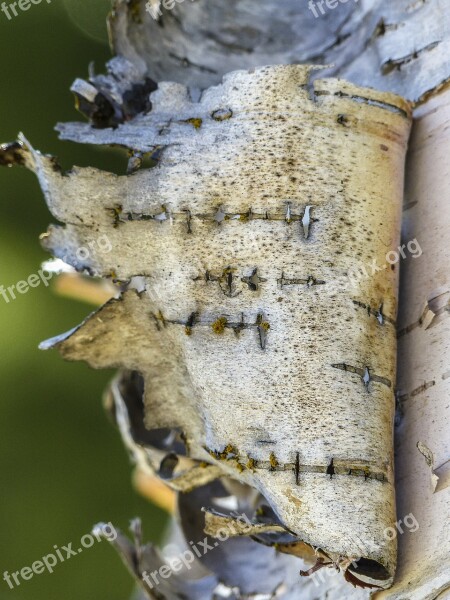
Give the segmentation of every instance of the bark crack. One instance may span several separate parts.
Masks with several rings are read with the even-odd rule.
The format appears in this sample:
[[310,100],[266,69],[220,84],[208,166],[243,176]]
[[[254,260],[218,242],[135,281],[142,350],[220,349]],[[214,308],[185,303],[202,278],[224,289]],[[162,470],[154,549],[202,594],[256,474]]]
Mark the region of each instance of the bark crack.
[[307,240],[310,236],[312,224],[319,220],[311,216],[311,211],[314,207],[308,204],[302,213],[293,213],[288,202],[284,213],[270,213],[269,211],[257,212],[253,212],[252,208],[237,212],[225,212],[221,206],[214,212],[210,213],[192,213],[188,208],[180,212],[171,212],[166,206],[162,206],[160,211],[151,214],[147,213],[140,213],[129,211],[124,211],[122,205],[118,205],[105,208],[112,214],[114,227],[133,221],[152,221],[163,222],[168,220],[171,222],[182,220],[187,224],[188,233],[192,233],[192,220],[195,219],[205,222],[214,222],[219,226],[228,221],[236,221],[242,223],[246,223],[253,220],[276,221],[284,222],[289,225],[296,222],[299,222],[303,236]]
[[299,485],[300,475],[304,474],[317,473],[332,476],[338,475],[360,477],[366,479],[374,479],[383,482],[388,481],[386,470],[372,463],[359,460],[339,460],[332,458],[328,464],[300,464],[300,454],[296,452],[296,458],[294,462],[289,462],[283,463],[277,458],[275,452],[271,452],[269,456],[266,460],[259,460],[242,453],[233,445],[229,444],[221,451],[216,450],[205,447],[210,456],[219,461],[225,461],[232,464],[241,472],[245,470],[253,471],[262,470],[273,472],[283,472],[292,471],[295,476],[296,485]]
[[364,368],[352,366],[345,363],[340,363],[338,364],[331,364],[332,367],[340,370],[359,375],[359,376],[363,383],[365,388],[368,390],[370,382],[376,382],[384,385],[390,388],[393,386],[390,380],[384,377],[378,375],[371,372],[370,368],[366,366]]
[[237,336],[244,330],[249,330],[253,329],[258,332],[261,349],[265,350],[268,332],[271,326],[260,312],[257,316],[255,322],[247,322],[243,312],[239,320],[229,320],[227,316],[221,315],[214,320],[208,319],[201,320],[199,313],[193,312],[186,320],[182,319],[166,319],[160,310],[158,313],[151,313],[151,316],[159,332],[160,331],[170,325],[184,326],[186,335],[191,336],[195,328],[200,327],[205,327],[211,329],[213,333],[220,335],[224,333],[225,329],[232,329]]

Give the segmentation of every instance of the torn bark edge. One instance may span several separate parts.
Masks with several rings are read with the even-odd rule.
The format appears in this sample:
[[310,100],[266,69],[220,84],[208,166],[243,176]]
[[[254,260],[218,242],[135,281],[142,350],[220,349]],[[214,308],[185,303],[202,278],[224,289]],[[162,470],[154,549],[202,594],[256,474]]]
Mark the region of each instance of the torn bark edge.
[[[127,447],[131,450],[134,460],[153,474],[157,474],[167,482],[169,486],[178,491],[186,492],[209,482],[224,475],[224,471],[220,466],[204,462],[193,461],[189,458],[175,455],[172,451],[162,451],[157,448],[149,448],[135,442],[130,432],[130,421],[126,405],[117,384],[113,387],[116,417]],[[392,583],[392,577],[387,568],[379,561],[362,556],[352,557],[346,557],[321,549],[330,559],[331,563],[344,573],[349,569],[352,575],[347,575],[355,585],[354,579],[361,582],[361,586],[386,587]],[[58,348],[87,322],[100,312],[96,311],[91,315],[79,326],[60,336],[55,337],[42,343],[39,348],[43,349]],[[101,310],[107,306],[119,302],[115,299],[111,299]],[[290,545],[284,545],[283,552],[291,553]],[[298,548],[292,547],[293,555],[298,555]],[[304,541],[296,537],[292,540],[297,543]],[[175,468],[180,468],[180,473],[175,472]],[[114,367],[120,367],[120,365],[110,365]],[[63,352],[63,357],[67,358]]]
[[[89,119],[90,124],[94,129],[115,128],[121,124],[132,119],[139,114],[145,114],[153,108],[149,97],[151,93],[157,89],[157,83],[148,77],[144,77],[140,80],[135,80],[131,77],[129,81],[124,77],[118,85],[113,75],[117,72],[121,73],[126,72],[126,68],[115,68],[117,62],[121,62],[130,67],[128,71],[133,73],[133,65],[123,58],[114,58],[108,64],[109,75],[105,78],[92,76],[88,81],[76,79],[71,88],[75,98],[75,106],[78,111]],[[105,79],[109,81],[109,85],[105,85]]]
[[430,470],[430,483],[433,493],[436,493],[446,488],[450,485],[450,459],[437,467],[435,465],[435,460],[434,455],[430,448],[426,446],[422,441],[418,441],[416,445],[419,452],[424,456],[426,463]]
[[23,133],[20,132],[16,141],[2,144],[0,146],[0,166],[5,166],[10,167],[15,165],[24,166],[35,173],[39,177],[39,173],[36,158],[40,156],[46,159],[52,167],[55,172],[63,173],[56,157],[49,155],[42,155],[39,151],[35,151],[34,149],[25,137]]
[[[105,534],[105,523],[100,523],[94,526],[93,533],[109,541],[118,553],[122,561],[141,589],[146,593],[147,597],[156,600],[160,600],[167,597],[152,589],[154,585],[149,576],[151,572],[158,571],[165,563],[164,559],[157,549],[151,544],[142,545],[143,534],[140,519],[136,518],[130,522],[130,528],[133,538],[133,543],[117,528],[115,540]],[[186,600],[196,600],[201,596],[205,599],[204,592],[208,591],[211,598],[219,582],[213,575],[193,580],[173,572],[170,578],[161,582],[165,584],[173,597],[177,597],[181,590],[185,593]]]
[[[300,539],[281,524],[270,522],[258,522],[245,519],[240,515],[224,515],[213,509],[204,507],[205,517],[205,533],[214,538],[221,539],[221,535],[225,530],[229,537],[249,536],[256,542],[273,547],[281,552],[298,557],[307,562],[313,562],[313,557],[317,560],[312,568],[306,571],[300,571],[300,575],[306,577],[311,575],[321,568],[326,567],[334,568],[343,573],[345,579],[355,587],[381,589],[385,586],[385,581],[390,579],[388,572],[381,564],[363,557],[344,557],[340,555],[326,552],[322,548],[314,547]],[[275,537],[271,539],[270,534],[280,534],[285,534],[281,542]],[[286,536],[292,537],[291,541],[286,541]],[[382,581],[383,585],[379,585]]]
[[120,431],[124,444],[130,452],[133,460],[142,471],[152,476],[158,476],[174,491],[186,493],[196,488],[207,484],[223,475],[222,469],[217,466],[174,453],[171,449],[163,450],[139,443],[133,436],[127,404],[120,390],[120,382],[125,373],[119,373],[113,380],[107,393],[106,403],[110,406],[114,405],[114,413],[115,421]]

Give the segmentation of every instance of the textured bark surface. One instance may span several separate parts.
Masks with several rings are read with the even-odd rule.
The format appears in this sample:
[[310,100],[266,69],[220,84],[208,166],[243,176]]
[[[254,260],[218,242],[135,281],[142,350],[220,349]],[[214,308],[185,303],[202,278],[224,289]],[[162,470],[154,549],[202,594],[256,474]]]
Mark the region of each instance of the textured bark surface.
[[128,3],[124,0],[117,3],[111,25],[116,53],[124,56],[139,66],[140,72],[156,79],[173,80],[204,88],[220,82],[223,75],[231,70],[280,63],[301,63],[332,64],[329,74],[337,74],[359,84],[398,93],[414,102],[423,101],[427,95],[450,78],[450,24],[447,1],[443,0],[361,0],[357,2],[338,3],[334,9],[325,9],[323,15],[316,5],[316,18],[306,0],[267,0],[263,2],[240,0],[217,2],[210,0],[183,1],[170,11],[161,8],[160,20],[155,20],[145,8],[145,2]]
[[[36,170],[53,215],[67,226],[52,227],[43,244],[78,269],[128,282],[120,299],[112,300],[68,336],[49,341],[44,347],[57,346],[65,358],[88,361],[95,368],[120,366],[143,374],[145,389],[145,422],[147,429],[180,431],[189,458],[166,462],[176,448],[136,451],[154,473],[168,470],[167,478],[176,489],[185,491],[225,474],[256,489],[266,498],[287,533],[321,551],[326,558],[346,571],[352,559],[361,559],[351,568],[361,578],[379,586],[390,584],[395,570],[395,542],[386,542],[382,532],[395,521],[392,451],[392,429],[394,409],[396,295],[398,271],[386,263],[386,252],[398,248],[404,160],[410,123],[408,105],[396,96],[362,89],[338,80],[316,80],[311,89],[309,67],[281,66],[228,75],[223,85],[204,93],[200,103],[192,103],[181,84],[161,84],[151,97],[153,109],[138,125],[142,138],[154,148],[164,145],[157,167],[121,177],[84,168],[61,175],[52,160],[24,147],[22,158]],[[81,263],[76,252],[106,234],[114,250]],[[378,274],[351,283],[349,270],[374,263],[381,265]],[[115,394],[116,414],[125,436],[129,428],[124,402]],[[122,145],[129,145],[129,125],[108,133],[123,137]],[[144,291],[158,290],[157,301]]]
[[[348,78],[354,83],[400,93],[418,106],[407,173],[404,242],[417,238],[424,249],[424,259],[405,261],[400,312],[397,451],[398,517],[413,513],[421,529],[400,536],[400,566],[393,589],[375,593],[377,598],[432,600],[448,596],[449,513],[448,457],[449,303],[445,145],[449,94],[434,97],[449,79],[449,20],[443,0],[370,0],[344,4],[316,19],[304,2],[200,1],[179,3],[155,22],[142,2],[119,0],[110,23],[117,56],[109,64],[109,74],[74,83],[73,90],[92,124],[59,124],[61,138],[84,143],[121,145],[131,151],[127,178],[78,167],[63,176],[51,160],[20,144],[2,149],[2,163],[21,162],[36,170],[53,214],[67,226],[51,228],[44,244],[58,256],[68,256],[75,268],[121,281],[122,294],[68,335],[52,341],[67,358],[83,358],[96,367],[121,366],[127,369],[112,385],[109,401],[125,441],[142,470],[165,479],[179,494],[179,520],[196,526],[177,531],[178,544],[201,538],[206,517],[198,511],[207,505],[206,528],[212,535],[230,514],[216,498],[233,498],[235,511],[248,514],[258,543],[240,538],[227,541],[215,559],[202,558],[203,566],[167,582],[167,598],[248,598],[258,590],[267,598],[367,598],[370,592],[352,589],[341,577],[297,580],[298,560],[267,547],[273,545],[306,561],[330,559],[345,571],[354,555],[366,558],[347,571],[378,585],[390,584],[396,548],[383,537],[383,529],[394,524],[392,452],[390,447],[395,371],[396,286],[398,270],[385,269],[351,287],[346,276],[353,266],[384,265],[386,252],[397,249],[408,106],[396,97],[323,78],[330,73]],[[152,548],[141,549],[139,526],[134,523],[135,545],[120,539],[118,548],[140,584],[143,570],[162,561]],[[80,261],[76,250],[106,232],[113,245],[113,253]],[[231,74],[217,88],[198,90],[219,84],[228,71],[276,63],[306,62],[335,65],[325,70],[283,67]],[[259,555],[250,565],[226,559],[228,549],[237,556]],[[146,156],[157,161],[154,169],[140,169]],[[179,82],[155,84],[151,78]]]
[[412,600],[432,600],[445,590],[450,591],[450,536],[448,527],[450,500],[450,420],[449,416],[450,352],[450,291],[449,278],[450,256],[448,234],[450,214],[447,191],[449,186],[448,159],[449,136],[447,126],[450,115],[450,93],[446,92],[434,98],[418,111],[411,141],[407,169],[408,177],[404,204],[403,236],[405,240],[419,238],[423,252],[423,258],[419,260],[409,259],[402,267],[401,309],[399,319],[399,371],[398,386],[399,422],[396,433],[397,445],[397,459],[398,513],[404,515],[413,513],[420,524],[420,530],[414,534],[406,534],[401,538],[399,568],[394,587],[378,597],[399,600],[406,596]]

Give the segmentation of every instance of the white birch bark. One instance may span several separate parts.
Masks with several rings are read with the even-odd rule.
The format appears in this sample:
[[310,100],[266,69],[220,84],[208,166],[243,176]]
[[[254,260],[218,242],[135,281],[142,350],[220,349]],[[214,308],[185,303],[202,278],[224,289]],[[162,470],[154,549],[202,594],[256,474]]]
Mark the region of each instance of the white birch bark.
[[[448,421],[446,417],[448,326],[448,252],[445,247],[448,212],[445,202],[444,135],[435,132],[447,119],[448,95],[432,96],[446,85],[450,71],[448,45],[449,20],[443,0],[385,2],[377,0],[345,4],[318,19],[298,1],[216,3],[205,0],[178,4],[157,23],[144,9],[144,3],[119,1],[110,24],[118,57],[110,62],[110,75],[74,82],[74,92],[99,129],[80,124],[59,125],[62,138],[97,144],[120,144],[133,150],[129,173],[138,168],[145,152],[159,158],[158,168],[121,178],[77,168],[68,178],[56,173],[51,162],[31,151],[10,147],[3,152],[4,162],[24,161],[37,170],[52,212],[68,226],[51,230],[46,244],[58,255],[63,252],[77,268],[129,281],[121,300],[109,304],[68,337],[54,342],[68,358],[83,357],[95,366],[122,366],[145,373],[147,424],[186,432],[190,457],[182,457],[175,466],[162,460],[167,450],[156,437],[144,443],[131,433],[130,412],[116,387],[112,390],[123,436],[138,461],[153,473],[169,472],[170,485],[185,491],[222,473],[259,489],[294,536],[321,550],[345,570],[361,535],[383,542],[383,529],[394,524],[392,464],[389,436],[395,366],[394,333],[397,273],[386,270],[359,284],[352,296],[340,284],[359,250],[362,264],[380,263],[397,241],[407,106],[394,97],[322,79],[319,70],[306,78],[302,69],[272,69],[229,76],[223,86],[206,91],[198,104],[196,89],[219,83],[227,71],[279,62],[335,63],[326,73],[340,74],[359,84],[400,93],[416,104],[422,104],[409,161],[405,242],[416,236],[430,257],[407,264],[400,316],[402,329],[414,326],[400,337],[400,405],[404,414],[397,432],[399,517],[412,512],[421,524],[418,532],[400,536],[400,567],[394,587],[376,597],[430,599],[446,597],[450,577],[445,562],[450,544],[442,523],[448,520]],[[290,584],[287,568],[280,597],[366,598],[337,578],[321,583],[320,592],[310,579]],[[76,249],[106,231],[116,249],[109,257],[95,256],[89,264],[78,259]],[[377,584],[390,585],[395,561],[393,543],[362,555],[386,567]],[[154,87],[148,77],[173,79],[190,85],[161,84],[152,95],[153,110],[146,116],[136,114],[151,107],[147,95]],[[266,456],[258,445],[259,433],[275,437],[277,451]],[[250,312],[244,328],[234,307],[242,305]],[[312,355],[296,348],[297,338],[312,343]],[[363,422],[367,398],[380,402]],[[343,435],[339,433],[340,416],[353,424]],[[296,274],[276,274],[283,265],[296,266]],[[157,284],[164,298],[144,295]],[[195,233],[205,236],[205,247],[198,248]],[[155,317],[152,328],[145,320],[151,312]],[[293,250],[296,236],[303,252]],[[376,234],[364,245],[365,233]],[[187,414],[178,415],[181,402]],[[356,494],[364,506],[354,505]]]
[[449,177],[448,168],[448,150],[449,138],[446,128],[450,114],[450,95],[448,91],[433,98],[417,111],[414,131],[411,139],[408,163],[403,225],[403,240],[418,239],[424,255],[417,259],[409,258],[402,266],[402,291],[399,324],[399,377],[398,381],[399,425],[396,432],[397,446],[398,515],[414,514],[421,528],[415,533],[406,532],[400,538],[400,556],[398,573],[394,587],[376,597],[399,600],[405,596],[412,600],[432,600],[443,597],[450,592],[450,536],[448,524],[450,520],[450,423],[449,412],[450,366],[449,352],[450,348],[450,288],[449,279],[450,257],[448,233],[450,218],[448,198]]
[[[311,91],[309,67],[279,66],[228,75],[223,84],[204,93],[199,103],[191,103],[183,86],[163,83],[152,95],[153,112],[115,130],[102,130],[101,135],[139,150],[165,146],[157,167],[121,177],[81,168],[64,175],[56,170],[52,161],[24,146],[22,159],[36,170],[53,215],[67,226],[51,228],[44,246],[80,270],[130,283],[120,299],[111,301],[76,330],[43,346],[57,347],[67,359],[86,360],[95,368],[120,366],[140,372],[145,380],[146,428],[182,430],[190,459],[214,465],[207,469],[195,467],[202,477],[196,485],[225,474],[257,489],[271,505],[284,527],[296,538],[321,551],[321,556],[374,586],[390,585],[395,569],[395,542],[386,540],[382,532],[395,520],[392,451],[392,426],[394,410],[396,292],[398,268],[386,263],[386,252],[398,248],[404,160],[409,129],[409,106],[396,96],[363,89],[335,80],[316,80]],[[108,236],[112,252],[79,261],[77,248],[94,246],[98,236]],[[379,271],[352,284],[350,271],[362,264],[370,269],[376,263]],[[157,301],[144,294],[144,290],[158,289]],[[146,146],[132,137],[137,128]],[[132,289],[139,277],[140,292]]]
[[397,93],[414,102],[420,102],[450,79],[450,21],[447,0],[365,0],[329,3],[336,6],[330,10],[324,2],[313,10],[308,1],[288,0],[231,0],[224,2],[201,0],[177,2],[172,10],[166,10],[158,0],[154,0],[154,5],[160,5],[160,18],[155,20],[142,1],[140,11],[135,4],[131,7],[126,0],[119,0],[110,22],[116,52],[138,65],[141,72],[157,80],[168,79],[203,88],[219,83],[223,75],[234,69],[251,68],[268,64],[290,63],[333,64],[329,73],[336,74],[361,85]]

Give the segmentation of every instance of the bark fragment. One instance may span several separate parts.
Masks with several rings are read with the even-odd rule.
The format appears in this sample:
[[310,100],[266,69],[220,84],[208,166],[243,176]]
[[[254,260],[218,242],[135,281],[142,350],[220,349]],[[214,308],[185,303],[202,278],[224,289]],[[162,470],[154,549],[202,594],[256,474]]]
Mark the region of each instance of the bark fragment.
[[[119,57],[110,64],[110,76],[90,77],[91,90],[80,81],[74,88],[96,127],[114,126],[94,132],[88,125],[68,124],[59,126],[64,138],[82,142],[125,145],[131,150],[130,173],[139,168],[145,155],[160,159],[153,181],[143,178],[130,187],[128,180],[101,175],[107,196],[120,199],[106,210],[119,231],[136,223],[165,227],[182,218],[187,233],[196,236],[196,227],[217,226],[226,243],[225,227],[245,224],[287,225],[303,241],[315,243],[323,228],[312,201],[315,190],[304,185],[300,190],[305,202],[295,206],[295,189],[282,188],[290,198],[281,207],[269,212],[266,204],[252,209],[243,193],[237,206],[227,207],[220,192],[211,209],[192,213],[191,208],[171,212],[170,200],[173,190],[165,190],[165,179],[174,173],[180,181],[183,170],[182,153],[194,142],[191,133],[209,134],[209,121],[226,124],[236,117],[231,107],[216,106],[210,113],[200,113],[197,88],[220,83],[223,74],[237,66],[250,68],[267,63],[304,61],[335,64],[331,71],[358,83],[401,93],[418,104],[427,101],[432,93],[445,85],[449,76],[447,7],[441,1],[351,2],[315,21],[305,2],[266,3],[262,14],[260,2],[209,3],[199,0],[178,4],[157,23],[144,12],[144,2],[118,2],[112,25]],[[443,434],[448,426],[444,403],[450,370],[444,359],[449,337],[445,324],[448,312],[447,250],[437,242],[446,237],[441,229],[445,225],[444,154],[432,150],[427,137],[436,141],[436,128],[444,129],[446,94],[437,103],[433,98],[417,116],[417,135],[408,172],[411,178],[405,209],[405,242],[415,233],[431,258],[421,266],[432,274],[419,272],[419,264],[405,276],[404,306],[409,308],[400,317],[400,354],[399,407],[403,415],[397,435],[399,517],[413,511],[422,526],[416,533],[400,535],[401,565],[395,587],[380,597],[430,599],[445,597],[450,577],[445,562],[449,542],[442,524],[448,513],[448,448]],[[169,322],[164,313],[152,309],[151,318],[161,331],[178,326],[193,337],[215,328],[221,338],[254,334],[261,351],[270,351],[271,335],[277,325],[251,295],[264,299],[272,279],[248,258],[241,273],[227,253],[222,261],[196,264],[197,255],[191,254],[193,279],[200,290],[187,290],[203,305],[219,305],[222,311],[197,318],[198,306],[187,306]],[[72,246],[73,262],[77,269],[118,278],[116,271],[97,256],[87,264],[76,257],[79,239],[93,241],[79,226],[86,215],[64,214],[62,197],[54,206],[73,227],[70,233],[60,229],[52,231],[47,243],[56,250]],[[280,293],[321,293],[331,281],[320,273],[285,269],[276,275]],[[335,356],[332,364],[347,366],[340,370],[367,393],[392,380],[365,360],[359,363]],[[271,449],[270,428],[265,427],[259,442],[268,450],[260,465],[275,475],[292,471],[297,486],[302,485],[302,467],[308,467],[297,453],[284,462]],[[379,292],[368,299],[366,289],[354,302],[356,310],[361,310],[379,326],[393,328],[396,322],[395,311],[379,302]],[[258,473],[256,458],[238,453],[223,461],[225,446],[209,447],[208,460],[191,459],[195,466],[211,460],[219,471],[243,468]],[[44,187],[56,165],[15,145],[2,155],[5,163],[34,161]],[[340,89],[338,97],[379,107],[385,111],[394,105],[398,114],[409,109],[388,98]],[[154,297],[161,274],[152,275],[164,251],[146,256],[152,268],[142,269],[142,261],[135,261],[130,272],[144,275],[144,292]],[[313,472],[335,483],[348,463],[332,455],[309,465]],[[319,590],[303,579],[302,597],[353,597],[351,587],[338,588],[334,579]],[[145,87],[148,78],[161,76],[194,86],[188,91],[182,86],[163,83],[151,103],[137,93],[134,103],[135,84]],[[143,248],[133,230],[131,234],[114,240],[125,253],[124,263],[131,261],[134,243],[139,254]],[[358,130],[359,120],[344,106],[335,118],[342,129]],[[238,302],[256,304],[251,319],[227,308],[234,297]],[[331,92],[312,87],[311,80],[324,74],[317,70],[303,86],[318,103]],[[79,179],[64,179],[55,184],[52,196],[63,183],[65,193],[74,198]],[[348,473],[367,479],[369,463],[354,461]],[[432,470],[416,446],[419,442],[429,449],[434,459]],[[95,115],[97,94],[107,98],[105,114]],[[141,187],[159,200],[149,205],[139,197]],[[99,221],[99,213],[93,211],[86,221],[89,228]],[[124,288],[137,286],[123,268]],[[283,164],[278,171],[295,178],[298,165],[290,171]],[[181,165],[160,178],[159,167],[174,166]],[[204,146],[220,142],[219,138],[205,136]],[[384,474],[384,465],[374,464],[370,472]],[[99,175],[95,170],[81,174],[84,181]],[[187,185],[179,191],[189,198],[193,193]],[[203,44],[205,30],[212,31],[208,45]],[[196,172],[189,177],[192,189],[197,185]],[[430,188],[432,211],[424,203]],[[331,177],[328,169],[320,169],[319,177]],[[168,46],[182,46],[182,51],[168,52]],[[429,478],[439,476],[435,492]],[[178,143],[183,147],[179,155],[171,151]],[[173,303],[175,295],[163,296],[163,301]],[[383,153],[391,150],[387,142],[381,143]],[[126,113],[127,102],[133,106],[135,113]],[[380,123],[363,133],[371,136]],[[122,205],[121,198],[138,198]],[[196,161],[193,151],[186,160]],[[206,178],[215,173],[200,172]],[[252,381],[247,388],[257,390]]]
[[333,65],[326,74],[343,77],[357,84],[397,93],[416,103],[424,102],[431,92],[446,84],[450,76],[450,22],[446,0],[362,0],[355,2],[338,3],[334,9],[325,8],[325,3],[315,3],[315,12],[310,7],[310,3],[293,0],[266,0],[263,11],[258,0],[235,0],[217,3],[207,0],[177,3],[172,10],[161,9],[160,19],[154,19],[146,8],[146,0],[130,3],[126,0],[118,0],[110,20],[110,26],[115,51],[139,67],[140,71],[156,80],[169,79],[203,89],[220,82],[223,75],[235,69],[253,68],[269,64],[304,63]]
[[[74,140],[116,143],[147,153],[163,147],[157,167],[120,177],[92,169],[74,169],[66,175],[54,170],[52,161],[24,144],[21,156],[38,174],[52,213],[67,226],[51,228],[43,244],[57,256],[63,255],[77,269],[123,281],[125,291],[65,336],[49,340],[43,347],[57,347],[67,359],[85,360],[95,368],[120,367],[143,374],[145,390],[145,423],[148,430],[182,431],[190,467],[185,474],[177,451],[162,455],[129,434],[131,425],[120,394],[115,399],[123,436],[141,464],[149,463],[151,471],[166,475],[175,487],[178,466],[182,473],[177,489],[189,489],[223,473],[259,490],[273,508],[285,527],[300,540],[323,551],[334,565],[346,570],[355,557],[354,576],[372,585],[390,585],[395,567],[395,542],[386,541],[382,532],[395,521],[392,461],[393,382],[395,375],[395,331],[358,306],[381,307],[389,322],[396,319],[397,270],[387,268],[385,253],[398,247],[403,164],[410,122],[408,105],[394,95],[365,90],[338,80],[317,80],[310,87],[310,67],[280,66],[230,74],[221,86],[208,90],[196,104],[181,85],[161,83],[151,97],[153,111],[115,129],[78,128]],[[93,242],[99,235],[107,235],[113,251],[80,260],[76,249]],[[356,258],[361,263],[382,265],[376,273],[351,285],[347,275]],[[259,276],[257,290],[242,280],[257,269]],[[222,283],[203,277],[203,273],[225,274]],[[230,118],[217,121],[217,110],[229,110]],[[291,285],[278,284],[289,268]],[[234,294],[233,272],[242,287]],[[342,127],[341,114],[348,115],[349,127]],[[337,361],[354,369],[333,368]],[[158,296],[145,293],[155,287]]]

